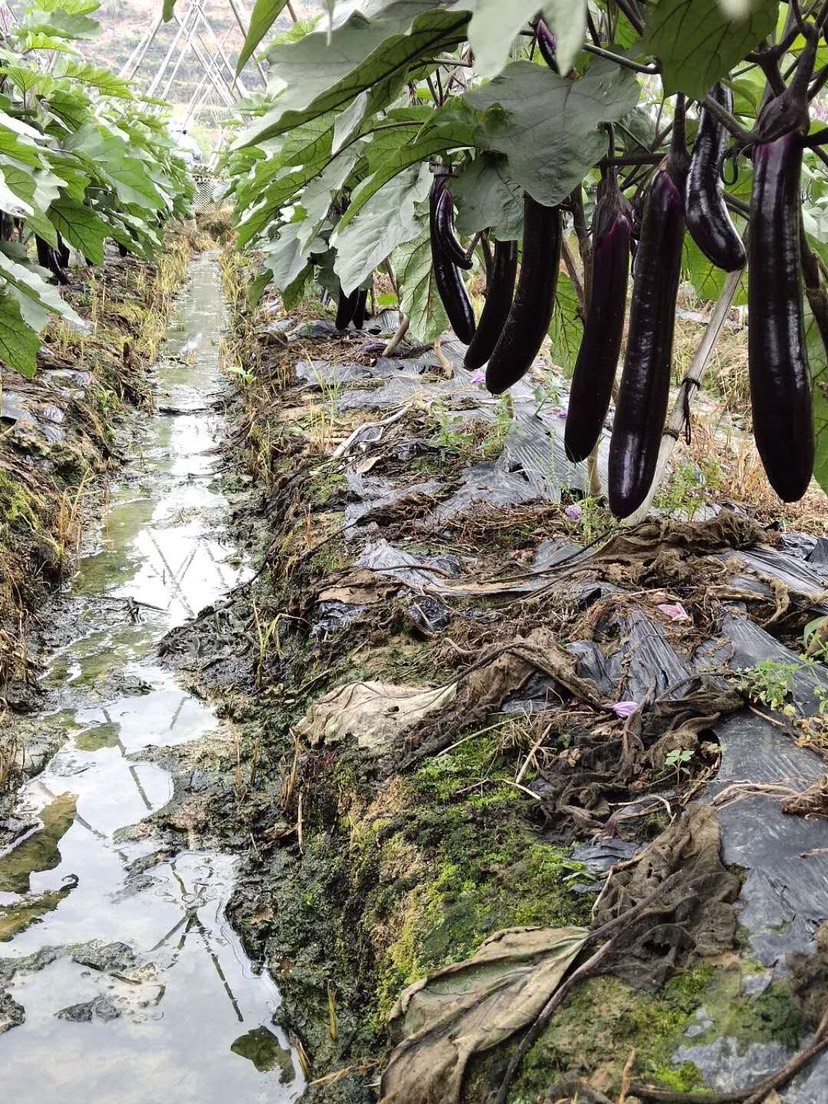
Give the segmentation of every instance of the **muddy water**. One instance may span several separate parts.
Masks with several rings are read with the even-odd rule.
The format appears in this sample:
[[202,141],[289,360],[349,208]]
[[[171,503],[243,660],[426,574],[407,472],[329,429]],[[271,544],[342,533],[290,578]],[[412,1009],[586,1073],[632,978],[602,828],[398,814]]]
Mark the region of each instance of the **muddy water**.
[[158,374],[158,414],[148,420],[119,483],[113,490],[98,542],[82,559],[71,594],[61,610],[75,637],[57,651],[47,678],[51,702],[42,724],[61,725],[66,741],[42,774],[25,786],[20,812],[38,816],[38,827],[25,832],[0,858],[0,986],[25,1013],[24,1022],[0,1034],[0,1082],[4,1099],[20,1104],[155,1104],[288,1102],[301,1094],[302,1074],[283,1034],[272,1022],[280,997],[268,974],[255,971],[223,916],[233,881],[233,859],[226,854],[196,849],[169,855],[143,819],[170,801],[171,775],[145,758],[147,748],[203,739],[232,739],[208,709],[153,660],[161,635],[225,593],[249,573],[220,537],[227,504],[213,483],[218,422],[208,407],[219,380],[218,343],[225,313],[216,259],[205,255],[193,262],[190,283],[180,298]]

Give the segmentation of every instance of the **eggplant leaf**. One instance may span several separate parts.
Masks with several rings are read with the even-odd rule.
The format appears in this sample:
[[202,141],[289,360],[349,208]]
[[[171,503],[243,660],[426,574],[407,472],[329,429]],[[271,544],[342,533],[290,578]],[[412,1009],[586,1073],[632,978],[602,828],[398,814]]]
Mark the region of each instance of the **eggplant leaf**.
[[278,18],[286,4],[287,0],[256,0],[251,14],[248,32],[237,62],[236,72],[240,73],[249,59]]
[[468,163],[452,183],[452,192],[458,211],[456,222],[457,231],[464,236],[470,236],[482,230],[490,229],[496,238],[503,240],[515,240],[521,237],[523,214],[523,190],[508,179],[508,163],[504,157],[492,154],[482,153],[473,161]]
[[399,246],[418,236],[421,224],[415,213],[415,204],[428,194],[431,178],[427,164],[407,168],[396,180],[374,196],[357,218],[345,225],[343,218],[331,237],[331,244],[336,247],[338,253],[335,269],[345,294],[349,294],[363,282],[369,274]]
[[413,240],[399,247],[392,257],[401,293],[401,312],[409,319],[411,339],[422,343],[434,341],[449,328],[449,323],[437,290],[433,272],[429,231],[427,227]]
[[550,343],[551,361],[569,375],[574,367],[580,347],[583,331],[583,325],[578,314],[579,302],[575,288],[569,276],[564,273],[559,273],[554,311],[548,332]]
[[658,0],[658,4],[648,4],[642,49],[661,60],[664,91],[668,95],[680,91],[698,100],[738,62],[776,27],[778,8],[777,0],[755,0],[741,17],[729,16],[719,0]]
[[469,12],[445,9],[433,0],[396,0],[371,19],[359,12],[352,13],[346,22],[332,31],[314,32],[293,43],[274,46],[268,54],[270,76],[278,78],[282,90],[273,107],[239,139],[238,146],[258,143],[276,136],[324,113],[345,108],[360,92],[368,90],[395,75],[403,74],[412,63],[450,49],[464,40]]
[[36,368],[36,357],[40,342],[38,335],[23,319],[19,304],[9,291],[0,291],[0,362],[30,378],[34,376]]
[[572,81],[532,63],[518,62],[509,65],[500,76],[487,85],[466,95],[465,101],[485,115],[475,134],[476,147],[504,154],[508,159],[508,178],[542,204],[553,205],[561,203],[581,181],[606,148],[606,135],[600,128],[601,123],[617,121],[633,109],[638,99],[639,87],[633,73],[608,62],[596,61],[581,80]]

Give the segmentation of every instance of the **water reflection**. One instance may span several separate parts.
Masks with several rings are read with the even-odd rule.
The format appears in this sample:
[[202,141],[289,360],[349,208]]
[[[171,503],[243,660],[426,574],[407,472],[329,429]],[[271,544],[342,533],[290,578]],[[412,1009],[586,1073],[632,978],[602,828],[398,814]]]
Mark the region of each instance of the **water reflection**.
[[234,882],[232,857],[193,849],[171,856],[143,820],[168,802],[173,792],[170,772],[142,757],[148,748],[173,745],[205,737],[230,739],[211,712],[152,660],[159,637],[247,577],[222,533],[228,504],[212,483],[217,423],[206,411],[219,377],[217,345],[224,316],[217,265],[207,256],[196,261],[159,370],[158,416],[150,419],[134,460],[113,492],[97,545],[82,559],[69,613],[78,637],[56,655],[48,680],[60,705],[49,719],[63,728],[66,741],[44,772],[24,789],[23,804],[42,824],[0,857],[0,984],[25,1011],[25,1022],[0,1036],[3,1093],[17,1104],[40,1104],[54,1095],[64,1104],[187,1104],[289,1102],[300,1096],[303,1076],[283,1034],[272,1022],[280,997],[267,973],[256,973],[223,915]]

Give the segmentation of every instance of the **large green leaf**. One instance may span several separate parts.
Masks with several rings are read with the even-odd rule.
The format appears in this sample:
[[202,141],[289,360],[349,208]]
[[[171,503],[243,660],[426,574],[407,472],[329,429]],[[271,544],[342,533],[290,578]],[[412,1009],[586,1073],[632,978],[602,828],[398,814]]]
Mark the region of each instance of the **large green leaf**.
[[409,167],[371,200],[357,218],[345,225],[344,219],[332,234],[331,243],[338,251],[335,269],[346,295],[359,286],[374,269],[400,245],[416,237],[421,227],[421,221],[415,213],[415,204],[424,199],[430,188],[431,175],[427,165]]
[[134,99],[133,92],[128,82],[122,79],[108,69],[82,61],[72,60],[66,60],[59,65],[55,73],[56,77],[74,80],[97,89],[105,95],[125,99]]
[[659,0],[647,5],[647,19],[641,48],[662,61],[664,91],[668,95],[681,91],[694,98],[700,98],[753,48],[759,44],[777,25],[778,0],[754,0],[742,18],[729,17],[721,0]]
[[401,312],[410,320],[410,336],[416,341],[427,342],[435,340],[448,329],[449,323],[437,290],[433,272],[429,231],[427,226],[416,238],[399,248],[393,255],[393,261],[401,292]]
[[111,129],[87,123],[66,141],[66,146],[81,156],[90,167],[109,181],[116,190],[122,202],[155,211],[163,207],[164,203],[143,162],[137,157],[131,155],[129,144]]
[[606,137],[599,124],[615,121],[628,113],[637,102],[639,87],[632,73],[608,62],[597,61],[582,79],[573,82],[545,68],[526,62],[513,63],[491,83],[466,95],[466,101],[485,115],[475,137],[475,144],[480,148],[505,154],[508,159],[508,178],[541,203],[553,206],[563,201],[606,150]]
[[350,206],[343,219],[343,227],[356,217],[362,208],[373,196],[398,174],[411,166],[425,161],[434,155],[449,150],[472,145],[474,141],[474,117],[462,100],[451,101],[441,112],[435,113],[428,127],[419,128],[416,123],[412,126],[404,119],[396,119],[396,125],[389,124],[371,135],[366,151],[370,174],[352,193]]
[[547,0],[542,5],[536,0],[461,0],[455,7],[473,12],[468,34],[474,54],[476,70],[484,77],[493,77],[500,73],[509,59],[512,44],[520,31],[542,6],[546,20],[557,37],[556,54],[561,72],[567,73],[583,43],[586,26],[587,0]]
[[341,191],[360,153],[356,147],[351,147],[332,159],[320,175],[310,182],[304,190],[299,203],[304,214],[304,221],[299,233],[299,241],[304,248],[309,247],[327,216],[334,196]]
[[292,223],[282,228],[278,239],[272,243],[263,251],[263,267],[271,272],[273,282],[278,290],[283,293],[302,273],[307,265],[305,251],[298,240],[299,223]]
[[239,56],[236,71],[240,73],[251,56],[279,16],[286,5],[287,0],[256,0],[251,15],[248,33]]
[[100,33],[100,26],[98,22],[84,14],[70,12],[65,10],[68,5],[46,12],[43,7],[34,9],[27,12],[22,26],[24,30],[31,34],[37,34],[69,39],[92,39]]
[[8,290],[18,298],[25,320],[36,329],[42,328],[48,319],[49,312],[56,313],[82,329],[86,329],[87,325],[67,302],[62,299],[57,288],[38,275],[41,270],[17,262],[0,250],[0,275],[8,281]]
[[6,290],[0,290],[0,362],[30,378],[36,373],[36,357],[40,344],[39,336],[23,319],[20,306],[15,297]]
[[471,235],[485,229],[491,229],[495,236],[503,241],[521,238],[523,211],[523,190],[508,178],[508,162],[500,155],[481,153],[475,160],[469,163],[452,183],[452,191],[458,210],[456,222],[457,230],[464,235]]
[[238,141],[240,145],[253,144],[278,135],[326,112],[341,109],[360,93],[405,72],[416,60],[432,57],[459,44],[464,39],[469,12],[448,9],[430,0],[396,0],[371,20],[359,12],[352,13],[346,22],[331,32],[313,32],[297,42],[273,47],[268,54],[271,76],[277,78],[282,88],[274,106]]
[[90,208],[68,197],[64,197],[53,203],[49,211],[50,219],[57,230],[69,244],[79,250],[84,257],[94,264],[102,264],[104,259],[104,244],[110,232],[108,224]]

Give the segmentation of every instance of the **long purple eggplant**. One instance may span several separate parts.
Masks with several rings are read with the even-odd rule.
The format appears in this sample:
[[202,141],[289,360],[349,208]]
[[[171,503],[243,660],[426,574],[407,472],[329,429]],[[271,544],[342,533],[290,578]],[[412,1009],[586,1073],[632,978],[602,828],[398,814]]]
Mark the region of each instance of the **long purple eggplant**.
[[360,330],[363,328],[366,316],[367,301],[368,295],[368,289],[362,289],[358,291],[358,296],[352,321],[355,329]]
[[608,499],[613,515],[623,518],[632,514],[645,500],[655,473],[660,443],[667,412],[676,303],[680,275],[684,229],[684,209],[683,200],[685,175],[668,157],[658,168],[653,178],[642,221],[641,236],[636,258],[627,347],[610,446],[608,478]]
[[749,225],[748,348],[754,438],[770,483],[783,501],[795,501],[802,497],[810,481],[814,462],[814,443],[811,410],[811,385],[806,347],[800,255],[800,180],[802,160],[801,135],[796,131],[754,147],[754,172]]
[[591,290],[582,339],[572,379],[564,440],[567,457],[575,463],[589,456],[600,436],[611,398],[612,384],[616,374],[623,335],[632,231],[632,210],[618,188],[614,170],[610,170],[602,180],[594,220]]
[[338,331],[342,331],[346,329],[353,319],[357,306],[359,294],[359,288],[355,289],[350,295],[345,296],[340,286],[337,311],[335,322],[335,326]]
[[[728,131],[706,110],[702,108],[696,141],[691,156],[686,188],[686,216],[687,228],[692,238],[705,255],[714,265],[728,272],[744,267],[746,259],[745,248],[725,204],[720,181],[719,169],[728,141]],[[710,92],[714,99],[730,112],[733,108],[733,93],[727,88],[717,84]]]
[[473,339],[475,332],[474,313],[461,274],[454,262],[450,260],[442,250],[436,224],[442,187],[439,178],[435,178],[431,189],[429,205],[430,225],[430,240],[434,280],[440,298],[454,332],[463,343],[468,345]]
[[436,204],[434,216],[434,228],[440,248],[447,258],[459,267],[466,270],[471,269],[473,263],[455,234],[453,220],[453,200],[446,176],[436,177],[434,183],[436,190]]
[[557,43],[555,36],[542,17],[538,16],[534,22],[536,40],[540,54],[549,68],[555,72],[559,72],[556,53]]
[[499,241],[495,243],[491,273],[488,284],[486,300],[474,337],[466,352],[464,363],[467,370],[476,371],[488,361],[502,332],[511,307],[517,273],[518,249],[516,241]]
[[559,208],[544,206],[525,193],[521,268],[513,303],[499,339],[488,362],[486,374],[486,387],[494,394],[500,394],[522,378],[531,366],[547,332],[553,313],[561,253],[561,221]]

